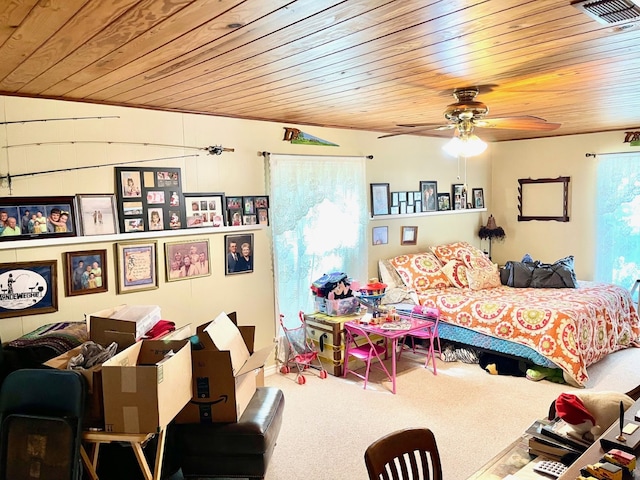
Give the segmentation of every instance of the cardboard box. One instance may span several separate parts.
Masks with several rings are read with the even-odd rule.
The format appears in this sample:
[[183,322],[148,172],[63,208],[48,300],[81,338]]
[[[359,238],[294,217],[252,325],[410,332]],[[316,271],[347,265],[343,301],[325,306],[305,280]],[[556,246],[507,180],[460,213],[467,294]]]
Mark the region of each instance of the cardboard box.
[[[104,428],[104,410],[101,365],[97,365],[88,369],[77,369],[83,376],[86,380],[87,386],[87,394],[85,402],[85,412],[83,420],[83,426],[87,427]],[[44,365],[61,370],[66,370],[71,359],[81,353],[82,345],[79,346],[45,362]]]
[[[154,340],[138,341],[102,364],[102,375],[105,421],[105,431],[121,433],[150,433],[157,432],[169,423],[191,398],[191,349],[189,340],[168,341]],[[170,352],[174,353],[170,356],[164,356]]]
[[96,343],[106,347],[115,341],[118,345],[118,352],[132,345],[144,336],[161,318],[161,311],[159,306],[153,305],[120,305],[113,308],[102,310],[88,315],[87,323],[89,332],[89,338]]
[[273,350],[275,343],[254,352],[255,326],[236,326],[235,315],[228,316],[223,312],[214,320],[198,327],[196,332],[201,345],[192,350],[193,383],[191,400],[176,418],[176,423],[226,423],[237,422],[254,394],[257,386],[263,384],[263,367],[266,360]]

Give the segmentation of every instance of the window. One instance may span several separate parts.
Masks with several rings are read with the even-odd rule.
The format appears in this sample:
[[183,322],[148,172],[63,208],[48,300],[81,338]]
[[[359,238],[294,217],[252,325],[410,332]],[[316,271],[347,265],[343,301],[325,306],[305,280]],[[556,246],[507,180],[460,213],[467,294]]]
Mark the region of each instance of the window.
[[597,174],[597,245],[596,280],[620,285],[625,288],[631,288],[640,275],[640,152],[631,154],[615,154],[605,155],[598,159]]
[[276,310],[284,316],[285,325],[294,327],[299,324],[298,311],[313,312],[313,299],[310,288],[312,282],[326,273],[339,270],[356,279],[365,280],[367,271],[366,218],[367,202],[364,158],[326,156],[284,155],[271,154],[269,159],[270,209],[273,241],[274,270],[276,297]]

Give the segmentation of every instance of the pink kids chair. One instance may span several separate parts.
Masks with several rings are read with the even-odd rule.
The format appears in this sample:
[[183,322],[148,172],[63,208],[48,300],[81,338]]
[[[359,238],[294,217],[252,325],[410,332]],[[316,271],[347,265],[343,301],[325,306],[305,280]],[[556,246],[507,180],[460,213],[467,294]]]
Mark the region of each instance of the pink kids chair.
[[[418,317],[429,321],[429,324],[423,329],[409,333],[403,339],[398,356],[398,360],[400,358],[406,342],[407,338],[411,338],[411,347],[414,354],[416,351],[416,339],[428,340],[427,354],[425,362],[425,368],[427,368],[431,360],[433,364],[433,374],[437,375],[435,356],[436,353],[441,354],[441,345],[438,331],[438,327],[440,316],[440,312],[438,308],[423,307],[416,304],[411,313],[411,317]],[[434,347],[437,342],[437,349]]]
[[[345,351],[343,371],[343,377],[346,377],[349,372],[358,377],[364,380],[364,389],[366,389],[370,371],[372,367],[377,368],[384,371],[389,379],[392,379],[391,375],[385,366],[380,355],[386,354],[386,346],[374,343],[366,332],[360,327],[348,321],[345,325]],[[349,368],[348,363],[350,356],[365,362],[366,366],[365,373],[363,374]],[[358,345],[356,338],[359,337],[367,341],[361,345]],[[379,364],[371,365],[375,358]]]

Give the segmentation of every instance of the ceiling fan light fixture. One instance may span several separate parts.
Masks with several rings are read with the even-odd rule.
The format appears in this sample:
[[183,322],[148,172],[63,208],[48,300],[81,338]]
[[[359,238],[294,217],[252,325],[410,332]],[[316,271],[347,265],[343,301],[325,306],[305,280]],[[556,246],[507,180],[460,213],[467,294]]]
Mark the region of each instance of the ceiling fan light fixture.
[[447,154],[454,157],[473,157],[481,154],[487,149],[487,144],[474,134],[458,136],[454,137],[442,147]]

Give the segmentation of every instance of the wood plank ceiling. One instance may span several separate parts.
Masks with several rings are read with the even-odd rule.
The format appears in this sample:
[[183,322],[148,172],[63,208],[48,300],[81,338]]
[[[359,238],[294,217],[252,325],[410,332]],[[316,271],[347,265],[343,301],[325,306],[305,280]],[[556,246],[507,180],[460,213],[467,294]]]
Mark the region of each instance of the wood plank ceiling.
[[640,23],[631,20],[609,25],[599,23],[563,0],[53,0],[1,0],[0,5],[0,94],[73,100],[272,121],[288,125],[313,125],[394,133],[451,136],[453,131],[425,131],[396,124],[419,123],[446,124],[442,111],[453,101],[453,88],[480,85],[479,99],[491,109],[486,118],[530,115],[563,125],[555,131],[480,129],[476,132],[489,142],[615,130],[631,130],[640,128]]

